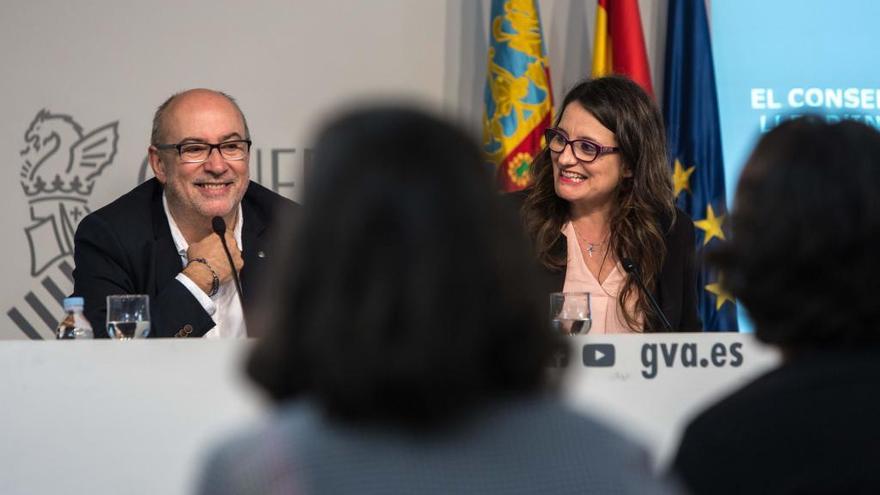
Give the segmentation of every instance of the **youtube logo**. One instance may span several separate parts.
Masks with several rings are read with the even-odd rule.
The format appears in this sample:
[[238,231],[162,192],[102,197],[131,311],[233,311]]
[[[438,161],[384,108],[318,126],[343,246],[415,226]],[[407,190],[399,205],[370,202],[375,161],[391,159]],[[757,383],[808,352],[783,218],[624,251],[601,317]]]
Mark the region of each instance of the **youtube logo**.
[[615,363],[615,349],[613,344],[585,344],[583,347],[583,362],[584,366],[595,367],[612,367]]

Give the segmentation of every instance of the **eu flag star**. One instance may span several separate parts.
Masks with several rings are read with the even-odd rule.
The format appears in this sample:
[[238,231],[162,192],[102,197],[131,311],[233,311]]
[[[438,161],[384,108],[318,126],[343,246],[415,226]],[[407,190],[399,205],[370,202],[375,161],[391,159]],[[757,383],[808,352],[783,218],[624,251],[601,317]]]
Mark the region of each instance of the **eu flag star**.
[[690,176],[694,173],[695,167],[684,168],[679,160],[675,158],[673,174],[674,196],[677,198],[682,191],[692,192],[689,183]]
[[706,218],[702,220],[698,220],[694,221],[695,226],[704,231],[704,238],[703,245],[705,246],[712,239],[716,237],[722,240],[725,240],[725,236],[722,227],[725,215],[716,216],[711,204],[707,204]]
[[715,282],[717,283],[712,283],[705,286],[705,290],[715,295],[716,296],[716,300],[715,304],[716,310],[720,310],[723,304],[728,301],[733,304],[735,301],[733,297],[728,292],[724,290],[719,282]]

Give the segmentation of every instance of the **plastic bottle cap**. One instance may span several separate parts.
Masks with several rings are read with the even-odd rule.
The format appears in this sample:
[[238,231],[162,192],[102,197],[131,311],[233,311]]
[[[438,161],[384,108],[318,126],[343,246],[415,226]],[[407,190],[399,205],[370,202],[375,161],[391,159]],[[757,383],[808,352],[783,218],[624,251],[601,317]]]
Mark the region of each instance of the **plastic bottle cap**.
[[68,297],[63,300],[63,306],[65,311],[69,311],[75,308],[80,308],[80,309],[84,307],[84,297]]

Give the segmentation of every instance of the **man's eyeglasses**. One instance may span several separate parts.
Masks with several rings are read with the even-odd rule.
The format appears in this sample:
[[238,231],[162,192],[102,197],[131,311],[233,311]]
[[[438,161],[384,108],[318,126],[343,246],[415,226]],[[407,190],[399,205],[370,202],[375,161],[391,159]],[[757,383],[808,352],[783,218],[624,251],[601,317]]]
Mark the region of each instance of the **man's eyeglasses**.
[[202,143],[197,142],[173,144],[158,144],[154,146],[158,149],[163,150],[176,149],[182,162],[187,163],[200,163],[208,160],[212,151],[216,148],[224,159],[232,161],[237,161],[245,159],[249,152],[252,142],[251,140],[232,140],[216,144]]
[[571,145],[574,156],[580,161],[589,163],[594,161],[602,155],[617,152],[619,151],[619,147],[613,147],[603,146],[585,139],[581,139],[569,140],[560,130],[553,128],[547,128],[544,133],[547,145],[550,150],[557,153],[562,153],[567,145]]

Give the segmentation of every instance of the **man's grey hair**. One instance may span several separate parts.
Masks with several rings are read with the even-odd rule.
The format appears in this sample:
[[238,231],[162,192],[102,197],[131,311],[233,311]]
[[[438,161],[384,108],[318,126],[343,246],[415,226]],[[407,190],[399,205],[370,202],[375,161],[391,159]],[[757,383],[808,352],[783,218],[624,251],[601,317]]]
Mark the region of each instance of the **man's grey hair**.
[[[153,117],[152,126],[151,137],[150,141],[152,145],[163,144],[165,130],[164,127],[164,121],[166,110],[176,98],[187,91],[183,91],[174,94],[164,101],[157,109]],[[245,139],[250,139],[250,133],[247,121],[236,100],[225,92],[210,90],[226,98],[236,109],[241,117],[244,127]]]

